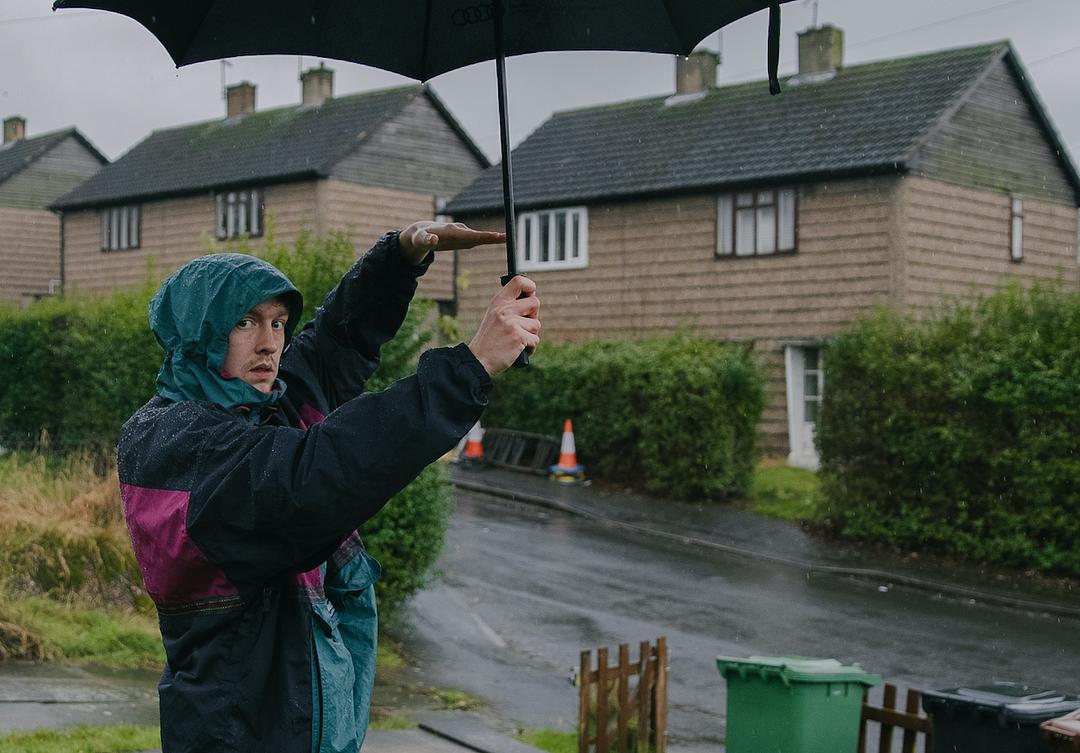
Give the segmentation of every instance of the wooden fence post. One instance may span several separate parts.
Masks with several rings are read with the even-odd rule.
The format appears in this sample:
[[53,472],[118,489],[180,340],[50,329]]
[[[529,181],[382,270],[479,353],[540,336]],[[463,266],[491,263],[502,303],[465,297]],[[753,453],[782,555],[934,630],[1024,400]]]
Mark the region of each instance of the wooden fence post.
[[580,658],[579,681],[580,682],[579,693],[578,747],[579,753],[589,753],[590,736],[589,731],[589,713],[591,689],[590,677],[591,671],[591,651],[581,651]]
[[655,738],[655,753],[666,753],[667,692],[667,672],[668,656],[666,642],[666,638],[660,637],[657,641],[656,651],[657,655],[657,672],[654,695],[655,699],[655,712],[653,733]]

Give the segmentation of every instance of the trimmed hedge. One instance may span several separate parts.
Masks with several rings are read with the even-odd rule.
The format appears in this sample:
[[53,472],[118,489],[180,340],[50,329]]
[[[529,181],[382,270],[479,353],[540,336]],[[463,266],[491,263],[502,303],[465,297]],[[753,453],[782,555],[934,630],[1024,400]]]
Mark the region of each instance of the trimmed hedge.
[[528,369],[511,369],[498,378],[490,406],[483,420],[486,426],[559,435],[566,417],[573,418],[578,457],[592,477],[644,489],[655,494],[680,499],[711,499],[746,494],[753,474],[758,424],[763,406],[762,382],[749,348],[680,335],[668,339],[637,342],[592,342],[581,344],[543,344]]
[[[42,300],[23,310],[0,306],[0,447],[99,452],[101,456],[111,455],[121,424],[152,396],[162,353],[147,325],[147,305],[157,286],[149,282],[142,288],[95,298],[74,297]],[[447,482],[432,468],[396,497],[382,512],[364,526],[363,533],[388,570],[379,586],[384,611],[391,612],[419,587],[442,545],[449,512]],[[339,233],[321,239],[305,233],[292,244],[277,243],[271,235],[257,247],[231,245],[229,249],[263,256],[290,277],[305,297],[305,320],[353,262],[353,244],[348,235]],[[414,370],[418,354],[434,337],[431,301],[416,300],[397,336],[383,348],[380,368],[369,382],[368,389],[379,389]],[[49,591],[48,573],[34,573],[31,577]]]
[[973,304],[945,308],[933,320],[921,322],[883,311],[857,325],[853,331],[836,339],[825,352],[826,388],[818,432],[825,506],[822,513],[841,534],[913,549],[930,549],[982,561],[1080,575],[1080,296],[1054,288],[1008,288]]

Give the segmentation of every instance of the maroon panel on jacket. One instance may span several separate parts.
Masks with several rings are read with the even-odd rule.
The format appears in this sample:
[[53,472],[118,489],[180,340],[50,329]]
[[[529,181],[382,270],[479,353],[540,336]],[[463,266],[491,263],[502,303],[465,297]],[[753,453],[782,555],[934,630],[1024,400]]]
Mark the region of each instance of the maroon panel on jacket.
[[186,491],[164,490],[121,484],[124,511],[135,554],[142,573],[147,592],[156,603],[173,605],[213,598],[238,595],[238,589],[228,580],[223,571],[210,563],[190,538],[186,529],[186,517],[190,496]]
[[299,411],[301,428],[305,429],[310,427],[325,420],[325,416],[317,410],[308,404],[303,404]]

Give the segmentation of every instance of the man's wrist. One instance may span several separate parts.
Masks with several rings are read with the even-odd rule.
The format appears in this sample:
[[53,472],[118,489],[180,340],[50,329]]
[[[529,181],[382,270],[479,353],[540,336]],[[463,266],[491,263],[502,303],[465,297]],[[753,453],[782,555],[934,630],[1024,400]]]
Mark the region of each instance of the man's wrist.
[[410,235],[405,232],[407,228],[398,232],[398,245],[403,259],[411,266],[417,266],[423,264],[427,257],[432,253],[430,249],[425,248],[421,249],[416,248],[412,243]]

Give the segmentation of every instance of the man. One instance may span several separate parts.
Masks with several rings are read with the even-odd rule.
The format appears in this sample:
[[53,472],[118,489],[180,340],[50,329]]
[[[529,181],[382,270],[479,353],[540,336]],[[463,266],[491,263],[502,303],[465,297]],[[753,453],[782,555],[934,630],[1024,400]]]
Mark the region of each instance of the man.
[[164,282],[149,306],[150,325],[166,353],[157,381],[157,395],[125,422],[117,448],[124,512],[147,590],[157,606],[167,661],[159,685],[163,753],[334,753],[358,750],[366,731],[375,660],[376,613],[372,586],[381,568],[365,551],[355,529],[464,435],[485,409],[491,376],[511,365],[523,348],[539,343],[539,304],[532,281],[517,277],[495,295],[471,344],[430,350],[421,356],[416,373],[379,393],[362,393],[364,382],[377,367],[380,348],[400,327],[417,284],[436,252],[503,241],[503,234],[475,232],[460,224],[421,222],[385,236],[345,275],[304,330],[290,338],[303,306],[299,292],[278,270],[254,257],[232,254],[206,256],[189,263]]

